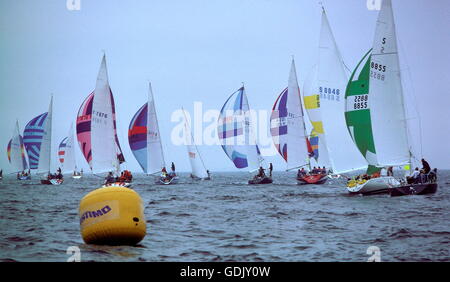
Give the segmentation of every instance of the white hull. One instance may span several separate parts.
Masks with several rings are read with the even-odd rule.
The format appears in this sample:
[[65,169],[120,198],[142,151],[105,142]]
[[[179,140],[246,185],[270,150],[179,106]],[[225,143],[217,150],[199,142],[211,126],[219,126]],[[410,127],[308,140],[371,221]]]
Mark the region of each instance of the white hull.
[[18,180],[30,180],[31,178],[31,176],[19,176]]
[[175,176],[170,179],[171,180],[166,180],[160,177],[156,182],[156,184],[160,184],[167,185],[174,184],[178,183],[178,178],[179,180],[178,176]]
[[388,177],[383,177],[373,178],[368,180],[362,184],[354,186],[355,187],[347,187],[347,190],[351,193],[366,194],[370,194],[387,193],[389,188],[391,188],[400,185],[400,183],[398,180],[391,176],[386,176]]
[[63,182],[63,180],[61,179],[51,179],[50,182],[52,185],[61,185]]
[[72,178],[75,179],[79,179],[83,176],[79,175],[73,175]]

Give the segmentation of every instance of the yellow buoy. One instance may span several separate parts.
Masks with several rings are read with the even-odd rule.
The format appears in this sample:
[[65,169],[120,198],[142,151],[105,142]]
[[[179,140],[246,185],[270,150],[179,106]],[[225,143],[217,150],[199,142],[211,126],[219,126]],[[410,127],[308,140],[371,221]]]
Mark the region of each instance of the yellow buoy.
[[123,187],[107,187],[97,189],[89,193],[81,200],[79,208],[80,230],[83,240],[88,244],[111,245],[134,245],[141,241],[146,235],[146,222],[144,214],[144,209],[141,197],[133,190]]

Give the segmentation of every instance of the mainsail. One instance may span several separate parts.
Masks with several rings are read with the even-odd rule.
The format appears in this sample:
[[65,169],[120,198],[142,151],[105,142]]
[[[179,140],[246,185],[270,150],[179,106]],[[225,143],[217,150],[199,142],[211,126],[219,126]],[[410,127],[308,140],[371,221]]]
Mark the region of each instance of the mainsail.
[[368,173],[374,171],[377,167],[402,165],[408,163],[410,155],[408,145],[405,114],[396,42],[395,29],[391,1],[384,0],[378,18],[373,47],[364,57],[353,72],[346,90],[346,111],[345,116],[348,128],[353,139],[358,148],[370,165]]
[[187,151],[188,151],[188,155],[190,162],[192,170],[192,175],[200,178],[204,178],[208,177],[208,174],[202,158],[193,138],[191,129],[189,125],[189,121],[185,112],[183,108],[184,119],[185,117],[184,128],[184,133]]
[[271,117],[271,134],[276,148],[287,164],[287,169],[291,169],[307,165],[309,162],[308,137],[305,129],[304,118],[297,78],[294,60],[292,60],[290,73],[288,82],[288,86],[278,97],[273,107]]
[[61,163],[63,173],[72,173],[74,172],[76,168],[75,153],[74,146],[73,125],[71,125],[68,137],[65,137],[61,142],[59,146],[58,155],[59,162]]
[[[320,102],[317,108],[320,111],[321,123],[314,124],[314,130],[321,134],[323,146],[326,151],[329,163],[335,174],[361,169],[366,167],[367,163],[352,143],[351,136],[346,133],[347,129],[344,115],[345,109],[345,100],[343,96],[348,79],[344,64],[334,37],[324,9],[322,10],[322,20],[319,47],[319,60],[317,69],[317,84],[315,90],[318,95]],[[305,100],[305,104],[310,105]]]
[[407,128],[403,97],[398,54],[397,47],[397,42],[391,0],[384,0],[378,17],[373,45],[370,67],[369,86],[371,115],[372,121],[373,135],[375,142],[375,149],[377,153],[377,164],[380,166],[398,166],[408,163],[410,158],[410,153],[408,143]]
[[160,171],[165,165],[162,147],[154,100],[151,85],[149,84],[148,102],[139,109],[132,119],[129,126],[128,137],[130,148],[141,167],[145,173],[150,174]]
[[221,144],[224,151],[236,167],[240,169],[247,168],[251,171],[259,167],[261,159],[259,149],[256,143],[256,139],[252,127],[251,114],[246,94],[243,86],[228,98],[222,108],[218,120],[218,136]]
[[85,99],[80,108],[77,117],[77,137],[80,148],[85,158],[94,174],[112,171],[118,172],[121,163],[125,161],[117,136],[114,98],[108,82],[108,76],[105,56],[103,56],[98,76],[95,90]]
[[8,159],[14,172],[20,172],[25,170],[28,169],[27,160],[26,162],[24,146],[22,137],[19,132],[19,125],[17,120],[16,124],[12,138],[9,142],[7,147]]

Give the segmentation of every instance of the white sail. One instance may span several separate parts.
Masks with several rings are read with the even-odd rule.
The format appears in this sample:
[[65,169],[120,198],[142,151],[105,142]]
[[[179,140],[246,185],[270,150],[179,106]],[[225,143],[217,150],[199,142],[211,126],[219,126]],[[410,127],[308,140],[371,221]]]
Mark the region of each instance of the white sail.
[[290,169],[302,166],[308,163],[307,135],[305,130],[304,117],[297,77],[294,59],[292,60],[288,83],[287,110],[287,126],[288,130],[287,139],[288,147],[287,168]]
[[319,151],[321,155],[325,151],[327,151],[331,167],[336,174],[355,170],[365,168],[367,163],[354,144],[348,132],[344,114],[345,110],[345,90],[348,78],[341,55],[338,48],[326,15],[325,10],[322,10],[322,19],[319,48],[318,81],[317,88],[320,98],[320,107],[322,122],[322,132],[323,134],[322,139],[326,139],[326,144],[319,144],[327,148]]
[[118,173],[120,167],[117,155],[114,126],[111,95],[108,79],[108,75],[105,56],[103,56],[97,79],[94,95],[92,109],[91,132],[92,156],[92,170],[94,174],[102,173],[112,171]]
[[24,156],[23,143],[22,143],[20,134],[18,121],[16,121],[16,125],[14,131],[11,141],[10,148],[10,163],[13,170],[13,172],[21,172],[27,169],[26,161],[24,160]]
[[41,174],[50,173],[51,158],[52,126],[52,112],[53,98],[52,94],[51,98],[47,117],[45,121],[43,126],[44,130],[40,147],[40,153],[38,167],[36,173]]
[[71,124],[64,152],[64,161],[62,164],[62,169],[63,173],[72,173],[76,170],[76,166],[74,145],[74,141],[73,124]]
[[188,151],[188,155],[190,162],[192,170],[192,175],[200,178],[204,178],[208,177],[208,174],[198,149],[193,138],[191,129],[189,125],[189,121],[185,112],[183,108],[184,119],[185,117],[184,128],[184,133],[187,151]]
[[383,0],[382,6],[378,17],[373,45],[370,69],[370,96],[369,103],[371,111],[372,128],[373,132],[377,161],[379,166],[395,166],[405,164],[409,162],[410,154],[408,144],[405,113],[401,81],[395,27],[391,0]]
[[147,174],[155,173],[159,171],[166,166],[165,163],[160,134],[157,116],[151,84],[149,82],[149,88],[147,114]]
[[308,118],[311,124],[312,129],[306,132],[310,133],[310,138],[314,134],[318,136],[318,140],[317,149],[318,154],[314,156],[311,160],[311,166],[316,166],[330,168],[331,165],[328,153],[326,138],[324,133],[322,117],[320,104],[320,100],[318,82],[318,65],[315,65],[307,76],[303,86],[303,98],[304,104]]

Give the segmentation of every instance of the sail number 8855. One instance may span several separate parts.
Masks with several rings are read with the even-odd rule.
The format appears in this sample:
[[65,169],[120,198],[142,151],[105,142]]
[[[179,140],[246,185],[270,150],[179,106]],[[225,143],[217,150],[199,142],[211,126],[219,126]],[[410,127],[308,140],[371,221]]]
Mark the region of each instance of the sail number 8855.
[[357,95],[356,97],[355,95],[353,106],[354,109],[367,109],[368,107],[368,95]]

